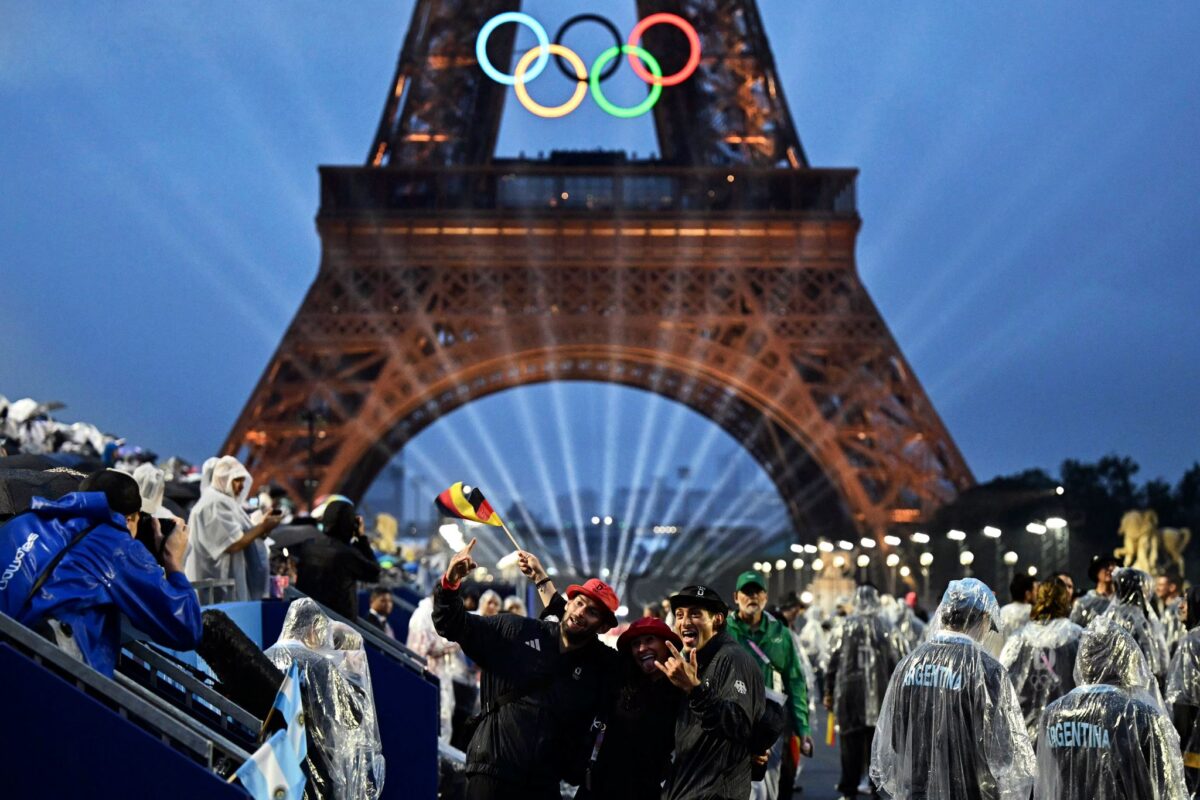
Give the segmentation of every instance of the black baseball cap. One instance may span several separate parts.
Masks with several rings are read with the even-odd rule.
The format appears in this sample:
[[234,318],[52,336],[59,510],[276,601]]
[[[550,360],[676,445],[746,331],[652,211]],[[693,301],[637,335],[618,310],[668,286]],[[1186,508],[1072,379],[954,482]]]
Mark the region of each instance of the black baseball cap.
[[728,613],[729,608],[715,589],[702,585],[691,585],[684,588],[669,598],[670,605],[673,613],[679,606],[690,606],[699,605],[715,613]]

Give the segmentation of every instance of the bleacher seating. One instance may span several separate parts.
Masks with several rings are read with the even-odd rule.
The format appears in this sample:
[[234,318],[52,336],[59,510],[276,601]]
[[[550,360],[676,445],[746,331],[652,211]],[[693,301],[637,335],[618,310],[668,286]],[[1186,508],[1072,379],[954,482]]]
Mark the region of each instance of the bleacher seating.
[[[5,777],[2,797],[68,797],[111,798],[168,797],[172,800],[215,800],[248,796],[239,785],[225,780],[252,753],[262,721],[223,696],[194,653],[170,653],[141,640],[136,631],[128,631],[115,679],[109,679],[65,654],[52,644],[8,617],[0,615],[0,686],[6,694],[5,747],[0,748],[0,769]],[[372,677],[383,754],[388,765],[382,798],[436,798],[438,775],[438,692],[436,679],[425,670],[421,659],[371,626],[360,624]],[[278,638],[289,601],[302,595],[292,589],[287,600],[217,605],[260,647],[269,646]],[[346,621],[326,608],[330,618]]]

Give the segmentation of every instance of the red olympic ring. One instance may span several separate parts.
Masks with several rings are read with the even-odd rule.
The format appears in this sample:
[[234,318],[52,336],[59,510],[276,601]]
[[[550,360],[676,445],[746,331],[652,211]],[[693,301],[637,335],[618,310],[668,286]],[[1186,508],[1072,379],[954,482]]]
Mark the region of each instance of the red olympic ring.
[[683,69],[671,76],[659,77],[652,75],[631,51],[629,57],[630,64],[637,75],[646,83],[665,87],[677,85],[688,79],[698,69],[701,53],[701,43],[697,32],[693,26],[678,15],[666,13],[656,13],[645,18],[638,22],[631,32],[628,42],[629,46],[640,46],[642,37],[650,27],[660,24],[670,24],[682,31],[689,41],[690,49],[689,57]]

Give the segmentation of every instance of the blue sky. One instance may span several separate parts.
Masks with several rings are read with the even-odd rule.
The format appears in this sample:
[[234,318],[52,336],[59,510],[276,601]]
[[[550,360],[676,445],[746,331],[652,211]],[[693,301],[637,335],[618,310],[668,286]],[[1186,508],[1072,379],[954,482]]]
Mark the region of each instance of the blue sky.
[[[1200,3],[979,3],[762,0],[761,6],[796,125],[813,165],[861,168],[859,266],[864,281],[978,478],[1118,450],[1173,481],[1200,455],[1195,408],[1200,392],[1200,117]],[[317,270],[317,164],[360,164],[366,155],[411,10],[410,2],[5,2],[0,7],[0,393],[67,402],[63,419],[87,419],[158,451],[200,460],[218,447],[256,382]],[[641,429],[608,419],[643,421],[653,413],[676,434],[651,450],[667,467],[691,462],[706,481],[718,483],[737,446],[686,409],[630,391],[569,384],[481,402],[469,415],[496,433],[496,450],[520,494],[545,495],[546,486],[631,481],[639,463]],[[501,129],[500,154],[601,146],[653,152],[651,123],[610,121],[587,104],[564,122],[536,121],[510,99]],[[435,475],[500,474],[500,464],[471,464],[456,453],[442,422],[411,445],[413,460]],[[524,6],[552,28],[572,13],[601,10],[626,31],[634,21],[633,4],[538,0]],[[544,421],[536,448],[528,431],[500,425],[523,405]],[[544,477],[525,467],[540,449],[548,464]],[[637,90],[614,79],[616,100]]]

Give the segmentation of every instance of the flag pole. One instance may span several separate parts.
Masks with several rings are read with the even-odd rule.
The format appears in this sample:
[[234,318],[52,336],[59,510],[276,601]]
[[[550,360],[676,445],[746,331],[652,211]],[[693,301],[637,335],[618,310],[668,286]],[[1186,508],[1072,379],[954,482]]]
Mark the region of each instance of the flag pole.
[[518,550],[523,550],[501,517],[497,513],[496,517],[499,521],[502,528],[514,546]]

